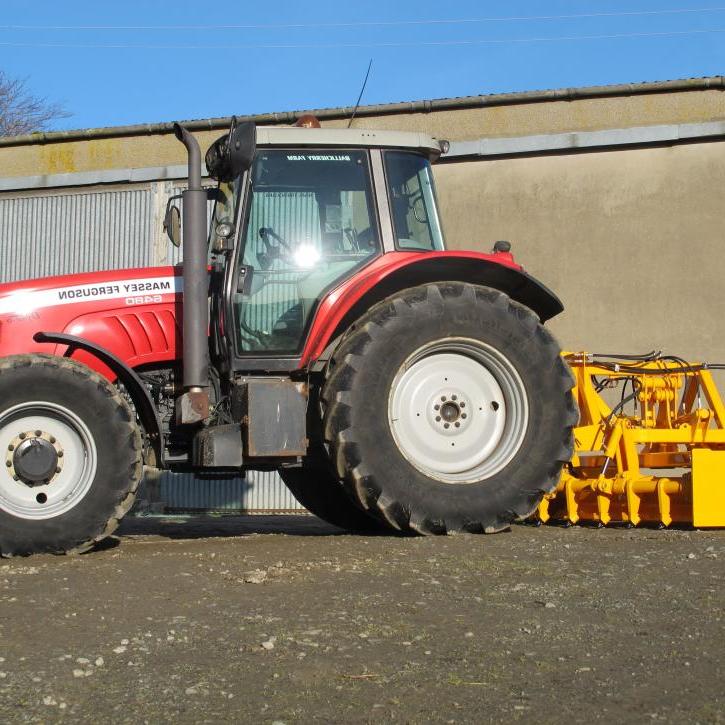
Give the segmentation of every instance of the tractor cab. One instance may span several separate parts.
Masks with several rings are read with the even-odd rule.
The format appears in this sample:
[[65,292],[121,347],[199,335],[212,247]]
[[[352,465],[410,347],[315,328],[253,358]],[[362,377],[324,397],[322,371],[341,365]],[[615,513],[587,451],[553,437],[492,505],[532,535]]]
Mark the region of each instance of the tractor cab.
[[[285,127],[256,129],[256,150],[250,167],[235,174],[226,166],[219,171],[215,159],[222,156],[213,146],[207,159],[211,174],[220,176],[210,230],[209,247],[222,272],[227,296],[225,337],[230,354],[237,359],[298,355],[318,303],[325,294],[387,251],[422,252],[444,249],[430,162],[442,153],[439,142],[423,134],[332,129]],[[218,142],[226,145],[228,136]]]

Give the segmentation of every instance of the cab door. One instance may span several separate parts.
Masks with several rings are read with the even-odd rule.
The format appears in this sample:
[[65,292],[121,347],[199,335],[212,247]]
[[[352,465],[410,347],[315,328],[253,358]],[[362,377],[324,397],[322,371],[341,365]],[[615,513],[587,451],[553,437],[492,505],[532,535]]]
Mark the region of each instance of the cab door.
[[[324,294],[381,253],[381,249],[368,152],[362,149],[318,151],[283,149],[261,149],[251,171],[244,212],[244,220],[234,263],[231,298],[231,323],[234,347],[240,368],[251,368],[251,358],[294,359],[303,346],[308,326],[318,302]],[[277,364],[269,369],[281,369]]]

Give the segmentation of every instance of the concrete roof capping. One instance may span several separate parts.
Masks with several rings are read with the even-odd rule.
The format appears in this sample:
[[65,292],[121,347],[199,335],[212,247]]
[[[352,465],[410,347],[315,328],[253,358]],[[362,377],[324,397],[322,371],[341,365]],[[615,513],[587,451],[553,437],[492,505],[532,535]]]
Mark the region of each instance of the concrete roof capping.
[[312,147],[317,149],[327,147],[343,147],[400,148],[424,152],[434,161],[441,153],[441,142],[430,136],[422,133],[379,130],[316,128],[291,127],[257,127],[257,144],[262,147],[273,146],[300,148]]
[[[467,160],[537,154],[584,152],[599,149],[670,145],[696,142],[725,140],[725,121],[671,125],[657,125],[586,132],[574,132],[498,138],[483,138],[451,142],[447,153],[440,154],[437,140],[424,134],[404,132],[374,131],[363,131],[355,129],[257,128],[257,136],[261,147],[276,147],[305,148],[306,142],[312,148],[351,148],[363,146],[404,148],[428,152],[433,161],[438,154],[440,163]],[[0,177],[0,192],[117,183],[135,183],[151,181],[184,179],[188,168],[185,163],[165,166],[134,168],[117,168],[66,173],[16,177]],[[207,176],[206,166],[202,163],[202,175]],[[297,134],[304,140],[298,143]]]
[[[481,95],[361,106],[356,110],[356,118],[412,113],[428,113],[455,109],[474,108],[584,99],[708,90],[725,90],[725,76],[707,77],[648,82]],[[166,122],[51,132],[41,132],[15,137],[0,137],[0,146],[32,145],[77,140],[173,133],[173,123]],[[324,109],[302,110],[238,116],[239,121],[252,121],[261,126],[293,123],[302,115],[312,114],[321,120],[350,119],[354,108],[346,107]],[[231,117],[214,118],[182,121],[182,125],[190,131],[224,130],[229,127]]]

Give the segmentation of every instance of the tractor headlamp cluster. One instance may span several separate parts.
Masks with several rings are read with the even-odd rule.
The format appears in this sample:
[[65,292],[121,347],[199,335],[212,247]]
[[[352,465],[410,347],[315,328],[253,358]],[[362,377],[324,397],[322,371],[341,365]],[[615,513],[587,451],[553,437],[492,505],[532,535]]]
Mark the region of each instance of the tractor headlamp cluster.
[[233,235],[234,231],[234,226],[229,222],[220,222],[215,229],[215,233],[217,237],[224,239],[228,239]]

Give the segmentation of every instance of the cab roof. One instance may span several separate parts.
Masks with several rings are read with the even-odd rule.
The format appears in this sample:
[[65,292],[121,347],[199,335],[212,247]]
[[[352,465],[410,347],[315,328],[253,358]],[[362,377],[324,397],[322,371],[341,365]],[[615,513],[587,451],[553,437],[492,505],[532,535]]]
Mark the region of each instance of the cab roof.
[[380,130],[289,127],[256,127],[257,145],[261,147],[287,147],[332,148],[341,147],[390,148],[405,149],[424,153],[434,160],[441,154],[441,146],[439,141],[433,137],[423,133]]

